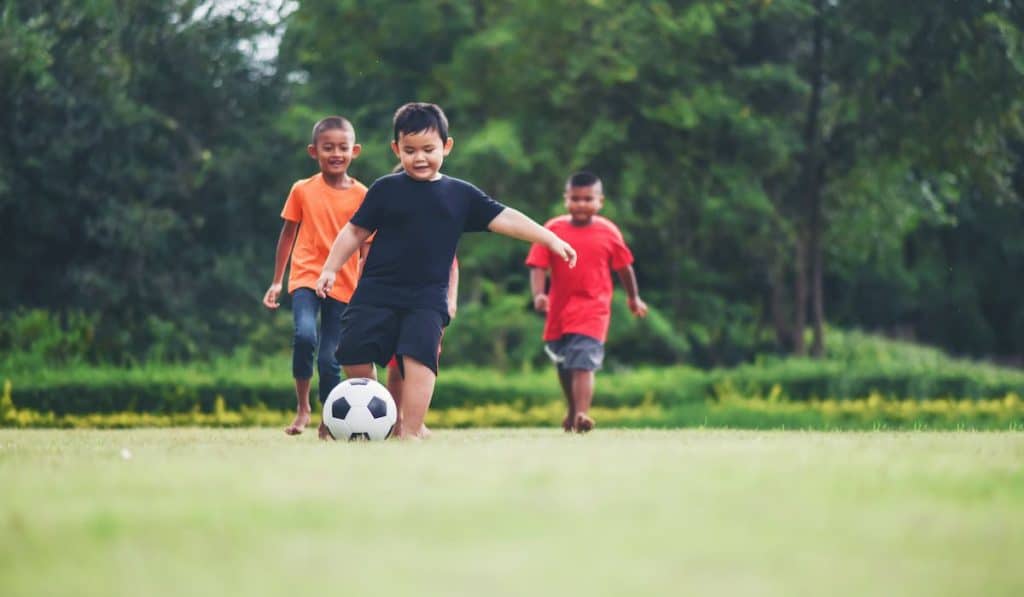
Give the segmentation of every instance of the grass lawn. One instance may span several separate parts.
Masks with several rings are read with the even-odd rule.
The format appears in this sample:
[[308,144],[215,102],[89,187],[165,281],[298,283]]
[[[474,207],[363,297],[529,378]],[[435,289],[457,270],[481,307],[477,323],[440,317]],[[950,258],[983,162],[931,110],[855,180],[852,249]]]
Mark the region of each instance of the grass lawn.
[[601,430],[587,437],[566,436],[555,430],[440,431],[426,443],[320,444],[313,433],[290,439],[275,429],[113,431],[0,431],[0,593],[6,597],[37,595],[534,595],[1023,595],[1024,586],[1024,433],[853,433]]

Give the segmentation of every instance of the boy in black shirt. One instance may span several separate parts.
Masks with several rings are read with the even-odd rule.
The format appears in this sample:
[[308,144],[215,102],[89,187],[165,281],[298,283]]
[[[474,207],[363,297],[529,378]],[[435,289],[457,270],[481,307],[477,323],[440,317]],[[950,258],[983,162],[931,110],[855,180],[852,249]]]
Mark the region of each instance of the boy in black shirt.
[[450,153],[454,140],[448,136],[448,122],[442,110],[436,104],[410,103],[399,108],[394,117],[392,149],[401,162],[403,171],[380,178],[368,190],[362,205],[337,235],[317,284],[317,293],[322,296],[333,284],[337,270],[373,232],[377,232],[355,292],[343,316],[338,362],[343,366],[347,377],[375,377],[373,363],[383,366],[396,354],[405,381],[396,435],[419,439],[437,375],[437,350],[442,329],[449,323],[446,295],[450,267],[462,232],[488,230],[544,246],[574,267],[577,255],[570,245],[517,210],[502,205],[471,184],[439,173],[445,156]]

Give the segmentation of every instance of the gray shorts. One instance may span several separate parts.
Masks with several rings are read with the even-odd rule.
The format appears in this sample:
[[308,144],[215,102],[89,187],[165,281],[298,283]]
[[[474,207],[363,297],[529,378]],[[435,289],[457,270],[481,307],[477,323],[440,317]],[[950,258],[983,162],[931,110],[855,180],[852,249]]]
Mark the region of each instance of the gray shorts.
[[601,368],[604,356],[604,346],[598,339],[589,336],[578,334],[566,334],[556,340],[545,342],[545,352],[559,369],[574,370],[596,370]]

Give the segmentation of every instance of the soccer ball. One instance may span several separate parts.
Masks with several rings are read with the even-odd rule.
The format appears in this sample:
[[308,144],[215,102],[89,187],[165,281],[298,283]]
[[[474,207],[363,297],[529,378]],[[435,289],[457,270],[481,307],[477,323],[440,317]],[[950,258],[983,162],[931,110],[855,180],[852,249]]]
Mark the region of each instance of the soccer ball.
[[397,420],[397,407],[392,397],[386,388],[375,380],[364,378],[351,378],[343,381],[330,392],[323,406],[323,421],[332,437],[337,440],[383,440],[389,437]]

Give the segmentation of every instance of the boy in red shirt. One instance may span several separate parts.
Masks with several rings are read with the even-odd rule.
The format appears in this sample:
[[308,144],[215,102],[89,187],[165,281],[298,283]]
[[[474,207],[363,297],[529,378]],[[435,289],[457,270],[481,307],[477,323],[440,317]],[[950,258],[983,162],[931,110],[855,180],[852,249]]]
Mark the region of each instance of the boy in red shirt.
[[[346,118],[332,116],[320,120],[313,128],[311,143],[306,152],[318,163],[320,172],[293,185],[281,214],[284,221],[278,240],[272,283],[264,295],[263,304],[269,309],[278,309],[284,271],[290,257],[288,288],[292,295],[294,326],[292,373],[295,381],[297,409],[294,421],[284,431],[291,436],[301,433],[311,420],[309,396],[315,351],[319,376],[319,394],[322,402],[340,380],[340,369],[335,356],[340,336],[341,316],[355,289],[359,265],[359,254],[354,254],[342,265],[338,276],[324,298],[319,298],[315,291],[318,277],[336,236],[363,202],[368,188],[347,174],[349,165],[359,155],[361,148],[356,142],[354,128]],[[319,331],[317,324],[318,311],[320,316]]]
[[[571,269],[560,259],[554,259],[548,249],[541,245],[532,245],[525,264],[531,268],[530,281],[536,311],[547,314],[543,336],[546,352],[556,364],[560,382],[568,404],[567,415],[562,424],[564,431],[588,432],[595,423],[589,414],[594,390],[595,371],[601,367],[604,356],[604,346],[610,321],[613,286],[610,272],[615,271],[627,292],[629,309],[637,318],[647,315],[647,306],[639,296],[631,252],[615,224],[597,214],[603,205],[602,183],[595,174],[579,171],[568,179],[564,196],[568,214],[554,218],[544,225],[576,249],[579,257],[576,267]],[[548,271],[551,275],[550,292],[545,291]]]

